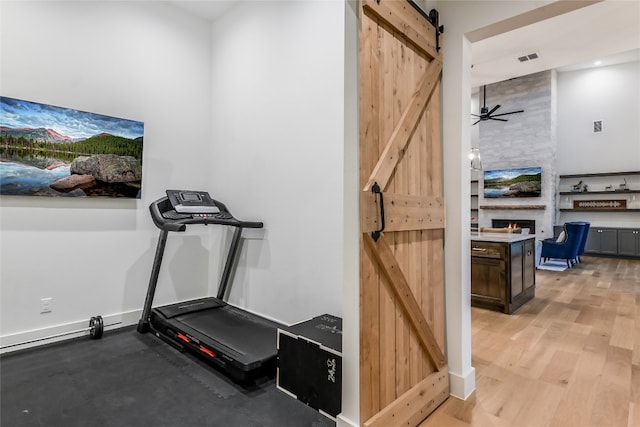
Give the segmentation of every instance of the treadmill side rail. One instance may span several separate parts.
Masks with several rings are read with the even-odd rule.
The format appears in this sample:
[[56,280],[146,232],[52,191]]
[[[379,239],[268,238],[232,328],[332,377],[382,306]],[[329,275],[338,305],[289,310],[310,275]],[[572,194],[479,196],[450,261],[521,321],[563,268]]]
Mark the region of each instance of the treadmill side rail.
[[150,329],[150,315],[157,284],[160,269],[165,249],[168,231],[161,229],[157,245],[150,279],[143,309],[143,313],[137,327],[137,331],[140,333],[147,333]]

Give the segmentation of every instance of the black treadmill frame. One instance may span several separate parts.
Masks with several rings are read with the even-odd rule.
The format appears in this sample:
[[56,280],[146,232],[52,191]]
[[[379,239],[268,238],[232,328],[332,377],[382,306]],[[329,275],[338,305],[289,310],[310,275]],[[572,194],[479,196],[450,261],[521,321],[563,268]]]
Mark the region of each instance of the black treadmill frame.
[[[277,356],[277,329],[285,326],[228,304],[224,300],[239,250],[243,228],[263,228],[263,222],[237,221],[222,202],[212,199],[221,212],[213,214],[177,214],[167,196],[152,202],[149,208],[154,223],[160,230],[153,265],[141,318],[136,330],[143,334],[150,331],[169,344],[181,351],[187,350],[224,371],[236,381],[245,383],[264,375],[275,373]],[[184,232],[189,224],[209,225],[214,224],[234,227],[234,231],[216,296],[178,303],[155,308],[152,307],[169,231]],[[232,315],[252,329],[273,329],[273,354],[248,357],[213,337],[190,326],[185,319],[197,312],[201,312],[203,316],[214,315],[221,320]],[[162,311],[171,310],[173,306],[192,307],[179,314],[168,317]],[[196,307],[200,302],[212,306],[202,310]],[[216,310],[215,314],[208,310]]]

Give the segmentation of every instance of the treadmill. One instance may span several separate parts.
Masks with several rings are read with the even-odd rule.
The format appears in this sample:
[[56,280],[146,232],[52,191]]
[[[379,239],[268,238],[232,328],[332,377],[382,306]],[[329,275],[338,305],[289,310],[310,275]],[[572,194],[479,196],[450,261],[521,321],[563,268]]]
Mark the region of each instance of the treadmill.
[[[157,336],[181,351],[192,352],[223,371],[237,382],[248,383],[262,376],[275,375],[277,355],[277,329],[285,326],[229,304],[224,300],[240,244],[241,235],[243,228],[263,228],[263,222],[240,221],[233,216],[224,204],[211,198],[207,192],[199,191],[167,190],[167,196],[154,201],[149,208],[154,223],[160,230],[153,266],[142,315],[137,327],[139,333],[153,332]],[[234,232],[216,297],[209,297],[152,308],[154,296],[167,238],[169,232],[184,232],[189,225],[210,225],[233,226]]]

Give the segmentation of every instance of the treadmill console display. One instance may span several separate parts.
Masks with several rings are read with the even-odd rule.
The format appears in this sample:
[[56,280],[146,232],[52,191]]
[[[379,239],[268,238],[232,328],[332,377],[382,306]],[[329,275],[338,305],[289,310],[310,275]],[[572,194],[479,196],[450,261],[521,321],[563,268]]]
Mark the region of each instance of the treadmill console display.
[[220,212],[220,210],[208,193],[203,191],[166,190],[166,193],[175,211],[179,213],[192,214],[215,214]]

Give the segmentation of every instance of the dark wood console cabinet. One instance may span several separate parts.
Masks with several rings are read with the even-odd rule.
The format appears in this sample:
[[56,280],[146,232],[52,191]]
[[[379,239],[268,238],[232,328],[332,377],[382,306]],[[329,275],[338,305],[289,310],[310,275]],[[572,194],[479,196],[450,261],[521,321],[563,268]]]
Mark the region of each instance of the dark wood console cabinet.
[[471,246],[471,302],[473,306],[492,309],[511,314],[535,295],[535,239],[533,235],[526,236],[504,234],[493,237],[480,234],[476,239],[472,235]]

